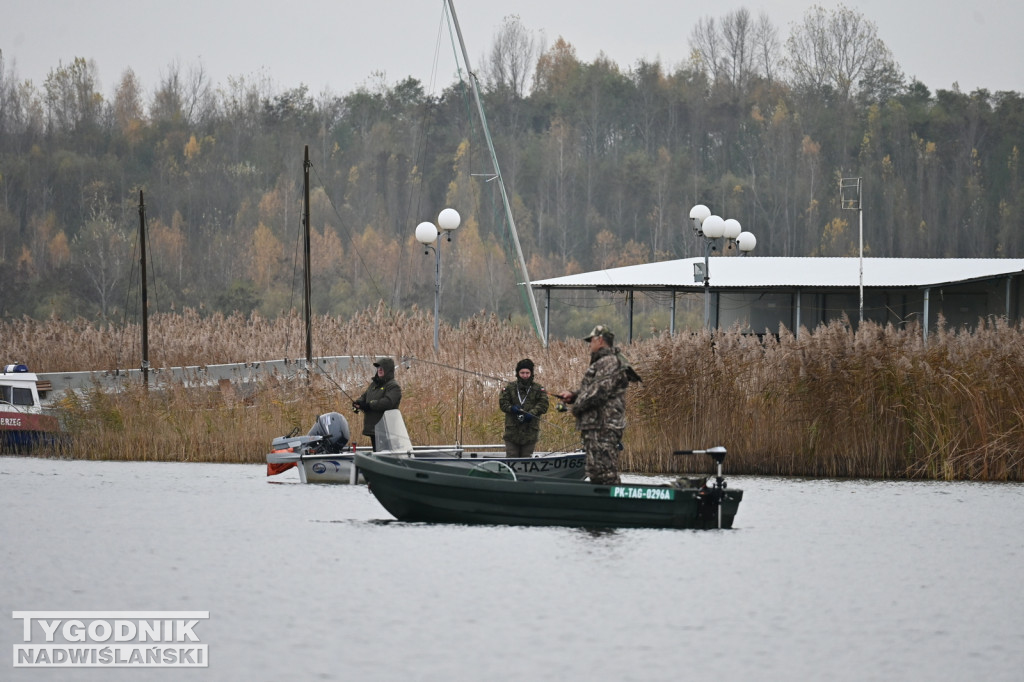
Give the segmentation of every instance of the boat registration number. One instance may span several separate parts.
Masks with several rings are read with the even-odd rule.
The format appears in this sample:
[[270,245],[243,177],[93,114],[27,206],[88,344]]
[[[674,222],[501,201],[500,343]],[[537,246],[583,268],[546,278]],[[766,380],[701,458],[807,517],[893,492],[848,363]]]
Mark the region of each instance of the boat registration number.
[[616,498],[651,500],[674,500],[675,489],[670,488],[640,488],[620,486],[613,486],[610,493],[611,497]]

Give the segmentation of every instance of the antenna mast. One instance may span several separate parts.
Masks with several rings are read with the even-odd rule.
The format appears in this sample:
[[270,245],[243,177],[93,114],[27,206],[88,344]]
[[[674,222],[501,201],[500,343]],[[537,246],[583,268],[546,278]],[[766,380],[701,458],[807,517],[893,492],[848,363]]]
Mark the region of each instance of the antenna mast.
[[469,80],[477,107],[501,196],[517,259],[523,279],[522,285],[525,289],[536,334],[546,348],[547,345],[531,283],[527,270],[505,186],[503,180],[480,96],[476,77],[471,68],[468,54],[453,4],[453,0],[446,0],[461,48]]

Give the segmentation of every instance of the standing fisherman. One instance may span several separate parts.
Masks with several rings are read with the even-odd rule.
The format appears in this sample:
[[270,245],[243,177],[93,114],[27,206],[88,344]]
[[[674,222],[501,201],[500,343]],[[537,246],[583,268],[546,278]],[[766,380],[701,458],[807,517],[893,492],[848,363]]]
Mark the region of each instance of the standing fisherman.
[[386,410],[398,408],[401,400],[402,394],[400,386],[395,379],[395,360],[389,357],[383,357],[373,363],[377,370],[365,392],[353,403],[353,407],[357,412],[361,410],[364,414],[362,434],[369,437],[372,449],[376,451],[375,427],[382,417]]
[[506,450],[506,457],[531,457],[539,437],[539,417],[548,411],[549,401],[545,389],[533,380],[534,365],[532,360],[527,358],[520,361],[516,366],[517,380],[507,383],[500,395],[499,404],[501,411],[505,413],[505,429],[503,437]]
[[565,403],[570,405],[580,431],[586,456],[586,472],[591,482],[599,484],[616,484],[621,482],[618,470],[618,455],[625,426],[625,394],[630,382],[638,382],[642,380],[618,349],[614,348],[614,334],[605,325],[597,325],[584,340],[590,342],[590,364],[582,379],[579,390],[575,392],[564,392],[558,395]]

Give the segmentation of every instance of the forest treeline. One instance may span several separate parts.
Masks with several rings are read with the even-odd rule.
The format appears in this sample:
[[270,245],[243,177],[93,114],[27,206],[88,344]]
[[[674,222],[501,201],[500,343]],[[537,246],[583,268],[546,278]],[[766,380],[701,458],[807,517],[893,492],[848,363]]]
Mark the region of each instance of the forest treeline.
[[[276,315],[300,306],[304,149],[309,149],[313,313],[346,316],[380,303],[396,309],[432,308],[434,263],[413,237],[415,226],[450,205],[463,216],[452,242],[443,244],[443,317],[452,322],[486,311],[513,318],[526,318],[516,287],[507,226],[469,84],[459,79],[433,95],[416,79],[370,82],[345,95],[277,85],[257,74],[213,84],[202,65],[171,64],[154,87],[125,70],[108,93],[101,92],[97,65],[85,56],[53,67],[42,84],[22,80],[0,52],[0,306],[4,317],[82,317],[101,322],[121,320],[137,295],[139,203],[144,196],[151,270],[150,309]],[[701,202],[757,235],[756,256],[855,256],[859,245],[857,211],[841,210],[840,179],[863,177],[864,252],[877,257],[1024,257],[1024,193],[1019,158],[1024,139],[1024,100],[1020,93],[934,89],[905,74],[869,19],[841,5],[834,9],[812,8],[784,36],[769,18],[742,10],[698,20],[689,37],[691,57],[679,66],[644,60],[623,67],[602,56],[585,63],[564,38],[547,45],[515,16],[506,17],[475,70],[530,276],[534,279],[703,253],[687,219],[690,207]],[[593,326],[595,303],[579,297],[556,331],[575,334]],[[649,306],[637,326],[657,327],[662,313]]]

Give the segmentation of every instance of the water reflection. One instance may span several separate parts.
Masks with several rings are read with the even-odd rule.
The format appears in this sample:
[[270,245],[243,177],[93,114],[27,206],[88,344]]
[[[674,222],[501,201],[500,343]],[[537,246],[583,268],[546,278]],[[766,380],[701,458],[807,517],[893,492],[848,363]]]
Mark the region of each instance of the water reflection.
[[597,540],[613,538],[620,534],[618,529],[614,528],[577,528],[572,530],[574,536]]

